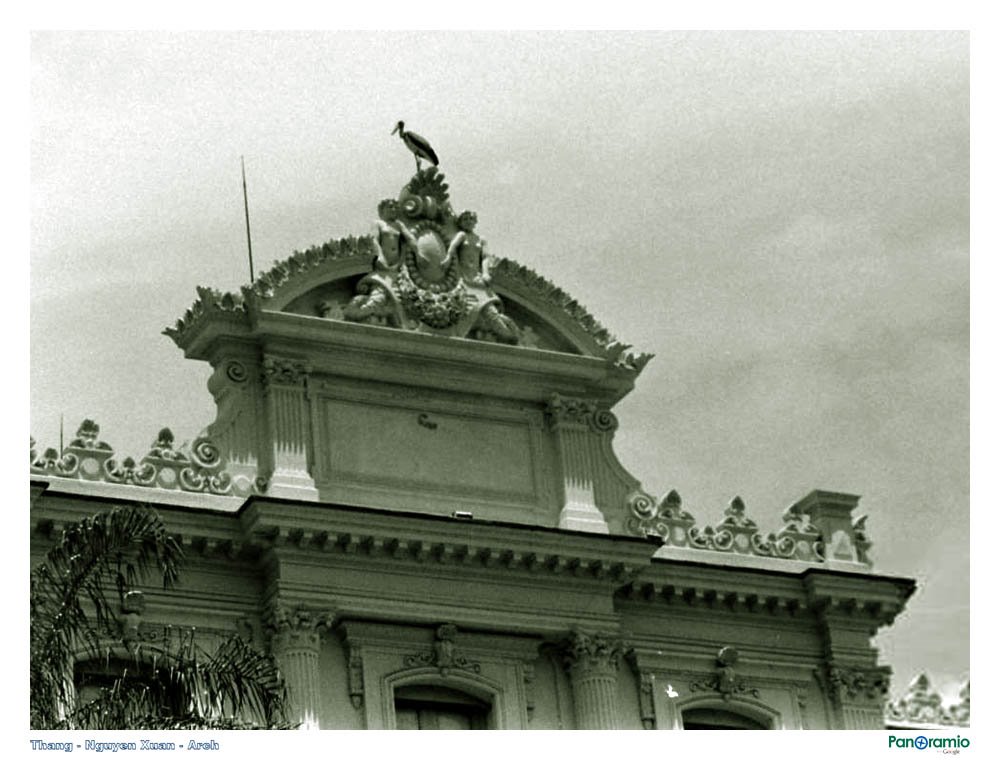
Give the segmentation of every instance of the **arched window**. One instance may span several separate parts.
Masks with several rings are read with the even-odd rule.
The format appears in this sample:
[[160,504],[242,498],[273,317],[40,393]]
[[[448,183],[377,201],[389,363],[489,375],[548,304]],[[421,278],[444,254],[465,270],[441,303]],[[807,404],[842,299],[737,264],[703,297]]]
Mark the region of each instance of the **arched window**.
[[772,728],[768,724],[744,714],[713,707],[697,707],[684,710],[682,714],[682,721],[684,730],[764,730]]
[[491,727],[491,717],[492,705],[474,696],[458,690],[438,685],[413,685],[398,686],[394,691],[394,698],[397,729],[445,730],[466,729],[487,729]]

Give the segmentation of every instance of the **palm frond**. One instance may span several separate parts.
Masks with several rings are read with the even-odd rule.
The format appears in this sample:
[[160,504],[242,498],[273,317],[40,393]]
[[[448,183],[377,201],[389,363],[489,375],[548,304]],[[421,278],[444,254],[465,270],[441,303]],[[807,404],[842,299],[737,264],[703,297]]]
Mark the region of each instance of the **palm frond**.
[[[166,588],[176,584],[183,552],[153,509],[137,505],[116,508],[69,525],[31,576],[31,665],[31,728],[36,729],[61,728],[94,729],[179,729],[292,728],[285,718],[286,690],[279,671],[272,660],[234,634],[210,654],[195,643],[193,629],[177,629],[152,642],[124,640],[119,618],[125,596],[155,573]],[[95,699],[77,705],[73,668],[79,652],[110,667],[112,657],[121,668],[111,687],[100,688]]]
[[75,651],[83,650],[97,657],[104,637],[115,628],[118,609],[109,595],[109,589],[114,589],[120,603],[126,591],[138,585],[155,569],[167,588],[177,581],[182,551],[175,539],[169,535],[158,514],[148,507],[133,504],[89,517],[67,527],[41,564],[31,573],[30,601],[31,693],[31,723],[33,728],[43,728],[62,719],[72,700],[71,669]]
[[82,729],[124,729],[185,727],[194,728],[276,728],[289,727],[285,717],[286,690],[279,672],[273,661],[235,635],[224,641],[212,656],[193,644],[193,633],[183,631],[166,646],[145,646],[132,650],[132,660],[112,686],[101,690],[97,698],[77,708],[67,719],[67,723]]

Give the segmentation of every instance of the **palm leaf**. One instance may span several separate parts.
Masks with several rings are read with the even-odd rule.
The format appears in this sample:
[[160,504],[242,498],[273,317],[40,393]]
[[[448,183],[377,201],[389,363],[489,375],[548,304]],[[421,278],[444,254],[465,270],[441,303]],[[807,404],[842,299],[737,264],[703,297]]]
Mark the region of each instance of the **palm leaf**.
[[280,674],[270,658],[258,652],[236,635],[226,639],[213,656],[190,644],[192,633],[180,632],[175,642],[168,642],[167,648],[144,646],[133,651],[133,665],[110,687],[102,690],[97,698],[77,708],[66,721],[74,727],[84,729],[137,729],[290,728],[284,716],[286,693]]
[[126,591],[138,585],[155,569],[166,588],[176,583],[182,550],[173,537],[168,534],[159,516],[149,507],[131,505],[95,515],[68,526],[42,562],[31,574],[30,601],[30,638],[31,728],[44,728],[63,719],[73,700],[71,670],[76,651],[83,651],[94,657],[99,655],[102,641],[108,633],[115,631],[118,608],[109,597],[109,589],[114,589],[120,603]]
[[[183,552],[153,509],[135,504],[95,515],[68,526],[42,562],[31,574],[31,728],[134,729],[290,728],[285,718],[286,690],[275,663],[234,634],[210,654],[195,644],[193,630],[175,629],[156,643],[123,641],[118,617],[125,595],[155,573],[166,588],[176,583]],[[79,653],[85,658],[125,663],[124,671],[110,687],[101,689],[95,699],[77,706],[72,669]]]

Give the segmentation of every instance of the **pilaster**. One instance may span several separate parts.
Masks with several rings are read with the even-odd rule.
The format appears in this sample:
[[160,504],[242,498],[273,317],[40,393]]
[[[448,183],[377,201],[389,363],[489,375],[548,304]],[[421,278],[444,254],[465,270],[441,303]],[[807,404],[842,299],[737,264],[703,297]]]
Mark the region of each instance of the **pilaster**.
[[822,675],[832,706],[837,728],[852,730],[882,730],[884,726],[884,711],[891,675],[891,668],[887,666],[866,666],[828,663]]
[[617,427],[617,420],[610,411],[599,409],[595,403],[583,399],[571,398],[553,394],[546,407],[546,415],[550,429],[554,435],[562,474],[563,506],[559,516],[559,527],[572,530],[605,533],[609,533],[609,527],[596,504],[593,474],[597,469],[596,436],[614,431]]
[[320,704],[319,659],[322,634],[335,622],[333,613],[309,611],[301,609],[291,611],[278,604],[272,610],[269,626],[271,630],[271,652],[277,661],[285,680],[288,698],[288,720],[307,730],[319,729],[318,720]]
[[824,648],[824,663],[816,674],[827,695],[831,711],[832,727],[846,729],[882,729],[884,725],[884,710],[890,682],[891,668],[878,665],[878,651],[870,642],[880,626],[889,624],[902,606],[907,590],[897,588],[881,589],[869,588],[865,594],[857,579],[818,575],[806,580],[809,607],[816,613]]
[[311,449],[310,399],[308,392],[308,378],[311,368],[308,362],[266,355],[261,364],[261,378],[271,443],[272,471],[268,480],[268,495],[301,500],[318,501],[319,495],[310,471]]
[[591,635],[574,632],[564,644],[562,650],[564,663],[569,674],[573,692],[577,729],[617,729],[622,728],[619,716],[617,677],[624,650],[624,643],[618,638],[599,634]]

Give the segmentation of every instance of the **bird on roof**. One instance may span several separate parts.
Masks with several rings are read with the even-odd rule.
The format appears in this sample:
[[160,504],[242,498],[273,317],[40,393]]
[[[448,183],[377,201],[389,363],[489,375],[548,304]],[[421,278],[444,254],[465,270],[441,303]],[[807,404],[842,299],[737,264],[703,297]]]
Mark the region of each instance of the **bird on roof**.
[[434,150],[426,139],[410,131],[404,131],[404,121],[399,121],[396,127],[391,134],[399,133],[402,140],[408,149],[414,154],[417,166],[417,171],[420,172],[420,159],[422,158],[437,166],[439,162]]

